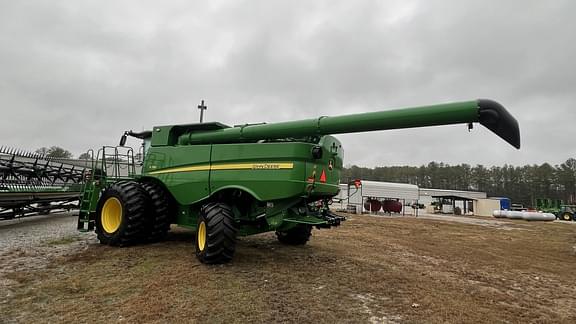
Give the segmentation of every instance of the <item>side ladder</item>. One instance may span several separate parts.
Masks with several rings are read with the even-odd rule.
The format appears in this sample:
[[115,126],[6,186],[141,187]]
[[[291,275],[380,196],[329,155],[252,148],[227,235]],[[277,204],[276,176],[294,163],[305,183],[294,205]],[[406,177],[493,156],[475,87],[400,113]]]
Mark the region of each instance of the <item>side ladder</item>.
[[86,152],[90,157],[91,164],[90,173],[82,175],[84,181],[82,189],[82,193],[80,199],[79,211],[77,229],[82,232],[90,231],[94,229],[95,225],[94,218],[90,216],[92,216],[95,205],[93,201],[97,199],[92,196],[94,192],[96,183],[94,178],[95,174],[95,169],[96,163],[94,159],[94,152],[91,148]]
[[88,231],[92,231],[95,226],[95,221],[93,216],[95,209],[98,197],[93,195],[96,191],[96,185],[94,179],[86,182],[81,199],[80,204],[79,216],[78,221],[78,230],[83,232]]

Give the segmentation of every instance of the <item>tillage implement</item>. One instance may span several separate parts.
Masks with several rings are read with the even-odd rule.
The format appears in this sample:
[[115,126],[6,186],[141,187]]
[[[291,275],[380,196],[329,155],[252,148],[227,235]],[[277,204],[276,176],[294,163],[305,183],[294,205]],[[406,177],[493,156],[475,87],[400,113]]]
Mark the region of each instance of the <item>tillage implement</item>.
[[[489,99],[445,104],[276,123],[246,124],[232,127],[216,122],[161,126],[139,133],[128,131],[122,136],[119,147],[103,147],[95,158],[96,164],[83,192],[78,227],[84,230],[95,229],[100,243],[119,246],[163,240],[173,223],[196,231],[196,255],[202,263],[225,263],[233,258],[237,237],[275,230],[279,242],[294,245],[303,245],[309,240],[313,228],[326,228],[339,225],[345,218],[331,212],[328,205],[339,190],[340,177],[343,164],[343,149],[341,143],[331,135],[338,134],[465,123],[472,127],[472,123],[480,123],[518,149],[520,145],[518,122],[499,104]],[[136,156],[142,156],[142,162],[135,167],[133,149],[124,146],[128,135],[143,140],[142,150]]]

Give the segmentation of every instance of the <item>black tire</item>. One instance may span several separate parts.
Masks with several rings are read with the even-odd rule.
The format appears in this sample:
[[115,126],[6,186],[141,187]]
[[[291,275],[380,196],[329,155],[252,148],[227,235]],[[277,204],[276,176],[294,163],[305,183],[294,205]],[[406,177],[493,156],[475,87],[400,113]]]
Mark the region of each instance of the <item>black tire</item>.
[[311,236],[312,225],[301,224],[287,231],[277,231],[276,234],[279,241],[284,244],[291,245],[305,245],[309,240]]
[[123,181],[112,184],[108,189],[106,189],[99,200],[96,212],[96,230],[97,236],[101,244],[116,246],[124,246],[136,244],[141,242],[145,233],[145,225],[146,211],[148,208],[148,198],[146,193],[139,183],[132,181]]
[[152,183],[141,183],[142,187],[148,196],[149,202],[149,211],[146,219],[145,234],[146,240],[150,242],[155,242],[164,240],[170,228],[171,218],[169,198],[167,193],[162,186]]
[[208,264],[216,264],[229,262],[233,257],[235,250],[237,230],[235,225],[234,216],[231,207],[223,203],[214,202],[203,205],[198,218],[198,223],[196,235],[196,255],[200,262]]
[[567,221],[571,221],[573,219],[573,215],[569,212],[563,212],[560,217],[561,220]]

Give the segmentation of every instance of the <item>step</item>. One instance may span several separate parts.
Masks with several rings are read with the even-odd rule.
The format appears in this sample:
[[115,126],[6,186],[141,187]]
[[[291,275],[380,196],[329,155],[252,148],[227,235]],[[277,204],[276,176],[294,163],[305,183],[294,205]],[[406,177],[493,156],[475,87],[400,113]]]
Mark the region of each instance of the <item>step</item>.
[[[78,223],[78,227],[77,229],[81,232],[87,232],[92,231],[95,227],[95,223],[92,221],[88,222],[87,222]],[[87,229],[86,226],[83,224],[87,224],[85,223],[88,223]]]
[[[86,232],[91,231],[94,229],[95,225],[95,221],[94,219],[90,219],[90,210],[80,209],[80,212],[78,218],[77,229],[82,232]],[[87,226],[84,224],[88,224]]]

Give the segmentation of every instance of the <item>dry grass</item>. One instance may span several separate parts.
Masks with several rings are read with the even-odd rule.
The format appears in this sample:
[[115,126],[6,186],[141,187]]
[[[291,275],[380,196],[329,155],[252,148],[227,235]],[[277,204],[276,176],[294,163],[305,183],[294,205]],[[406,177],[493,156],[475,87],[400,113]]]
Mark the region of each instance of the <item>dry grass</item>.
[[81,240],[82,238],[77,235],[68,235],[55,239],[47,240],[47,241],[43,243],[48,246],[61,245],[65,245]]
[[193,235],[183,230],[175,230],[167,242],[129,248],[113,248],[96,244],[70,257],[58,258],[45,270],[13,273],[8,276],[15,283],[11,288],[11,297],[0,301],[0,322],[135,323],[199,322],[204,323],[289,322],[313,323],[324,322],[449,322],[454,323],[535,322],[576,323],[576,252],[576,226],[554,223],[507,222],[508,229],[425,219],[354,216],[338,229],[316,231],[309,245],[302,247],[282,246],[271,233],[239,239],[236,257],[229,265],[203,266],[194,258]]

